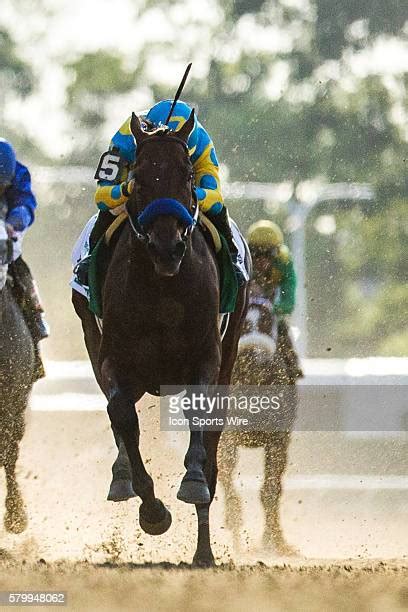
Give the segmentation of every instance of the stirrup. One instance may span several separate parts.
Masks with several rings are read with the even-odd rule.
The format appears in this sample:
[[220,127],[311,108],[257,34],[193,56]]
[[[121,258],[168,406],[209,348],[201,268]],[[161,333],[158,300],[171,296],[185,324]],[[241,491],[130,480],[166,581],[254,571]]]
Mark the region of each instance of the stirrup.
[[45,318],[44,313],[40,312],[34,313],[34,318],[36,329],[36,340],[39,341],[48,338],[50,334],[50,328]]
[[79,283],[83,286],[88,287],[89,285],[89,270],[91,259],[91,255],[89,255],[83,259],[76,265],[74,269],[74,273]]
[[237,258],[238,252],[236,249],[233,254],[230,250],[231,256],[231,258],[238,285],[238,287],[240,287],[245,284],[246,280],[244,276],[242,271],[237,262]]

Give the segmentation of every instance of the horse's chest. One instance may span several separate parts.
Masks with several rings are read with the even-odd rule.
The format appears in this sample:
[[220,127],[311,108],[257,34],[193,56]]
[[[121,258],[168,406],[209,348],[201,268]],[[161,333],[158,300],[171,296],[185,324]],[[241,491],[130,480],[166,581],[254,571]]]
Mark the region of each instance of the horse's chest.
[[173,299],[168,298],[159,300],[149,308],[141,306],[133,309],[131,315],[121,322],[121,326],[126,332],[126,343],[130,352],[142,353],[146,359],[170,365],[180,359],[185,361],[185,355],[191,353],[194,334],[194,329],[198,329],[199,321],[196,313],[190,314],[181,302]]
[[145,333],[156,331],[168,336],[182,333],[187,330],[192,329],[200,322],[200,314],[197,308],[193,309],[178,299],[169,297],[158,297],[148,305],[139,304],[132,312],[132,318],[133,324],[138,323],[143,324],[143,329]]

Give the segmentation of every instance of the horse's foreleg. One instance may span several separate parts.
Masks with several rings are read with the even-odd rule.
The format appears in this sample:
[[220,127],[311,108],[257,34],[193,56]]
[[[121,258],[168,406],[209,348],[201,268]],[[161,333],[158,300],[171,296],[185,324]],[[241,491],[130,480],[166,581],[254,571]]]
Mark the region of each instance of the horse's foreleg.
[[[72,302],[77,315],[81,321],[85,343],[96,380],[102,391],[107,396],[109,389],[104,387],[104,380],[101,374],[99,366],[99,355],[101,343],[101,333],[96,321],[95,317],[89,309],[86,298],[74,290],[72,293]],[[127,500],[135,496],[132,486],[132,475],[129,461],[124,444],[118,435],[113,432],[118,450],[118,455],[112,467],[112,479],[107,498],[108,500],[117,502]]]
[[273,547],[280,554],[285,555],[294,554],[295,550],[288,545],[284,537],[280,517],[280,502],[282,490],[282,480],[287,462],[287,454],[290,437],[290,433],[280,432],[273,435],[269,443],[265,444],[265,457],[264,482],[261,492],[261,499],[265,514],[265,526],[263,538],[263,544],[267,547]]
[[4,523],[5,529],[9,532],[18,534],[22,532],[27,528],[27,517],[23,500],[16,478],[15,469],[18,456],[18,444],[22,437],[24,430],[24,415],[22,414],[17,416],[14,425],[14,429],[12,438],[6,446],[4,456],[4,466],[6,477],[7,492],[5,506],[6,504],[6,512],[4,518]]
[[139,441],[140,433],[138,419],[135,408],[135,402],[142,396],[144,392],[136,392],[123,385],[113,383],[113,377],[105,360],[102,369],[102,374],[111,390],[109,394],[108,411],[113,430],[118,434],[123,441],[132,470],[132,482],[134,491],[142,500],[142,504],[139,509],[139,520],[141,528],[147,533],[154,535],[158,535],[167,531],[171,524],[171,514],[160,500],[156,498],[152,479],[146,470],[139,449]]
[[112,466],[112,478],[107,499],[116,502],[125,501],[136,496],[132,484],[132,472],[130,462],[126,450],[124,442],[119,435],[113,431],[114,436],[117,448],[118,448],[118,454],[116,459]]
[[210,501],[210,492],[204,472],[204,468],[206,461],[206,452],[204,447],[202,431],[190,431],[190,443],[184,460],[184,464],[186,471],[177,494],[177,498],[185,503],[198,504],[208,504]]
[[[190,427],[190,440],[188,449],[185,457],[184,464],[186,471],[177,494],[177,498],[185,503],[198,504],[209,504],[211,499],[209,488],[204,471],[207,459],[207,454],[204,445],[204,435],[202,430],[194,431],[192,420],[194,414],[194,410],[186,410],[184,414],[189,421]],[[204,389],[205,396],[210,386],[216,384],[218,379],[221,356],[221,349],[218,345],[218,352],[212,353],[207,359],[203,359],[199,367],[199,371],[195,377],[196,385]]]
[[210,502],[205,504],[196,504],[196,508],[198,523],[198,533],[197,546],[193,561],[194,565],[205,567],[213,566],[215,563],[214,556],[211,549],[209,515],[210,506],[213,500],[215,493],[217,481],[217,452],[218,444],[221,432],[217,431],[204,432],[204,442],[207,458],[205,466],[205,476],[208,484],[210,496]]

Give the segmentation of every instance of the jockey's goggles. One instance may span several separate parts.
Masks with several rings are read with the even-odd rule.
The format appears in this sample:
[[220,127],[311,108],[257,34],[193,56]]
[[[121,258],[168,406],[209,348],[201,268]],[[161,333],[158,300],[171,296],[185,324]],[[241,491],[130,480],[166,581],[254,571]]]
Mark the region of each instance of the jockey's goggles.
[[279,248],[277,246],[265,247],[256,246],[252,246],[251,248],[250,246],[251,253],[253,258],[260,258],[264,257],[269,258],[273,258],[277,256]]

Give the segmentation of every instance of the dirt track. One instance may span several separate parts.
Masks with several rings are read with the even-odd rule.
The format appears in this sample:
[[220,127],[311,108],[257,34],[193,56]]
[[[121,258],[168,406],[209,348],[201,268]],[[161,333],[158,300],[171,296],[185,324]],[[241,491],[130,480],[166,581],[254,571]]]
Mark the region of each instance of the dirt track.
[[[233,554],[230,535],[223,525],[223,493],[219,491],[213,510],[212,538],[217,562],[223,565],[217,570],[191,570],[188,565],[195,549],[195,509],[175,500],[175,492],[183,471],[180,450],[185,444],[159,432],[157,425],[151,426],[142,438],[149,469],[155,478],[157,494],[168,504],[173,514],[173,525],[167,534],[154,539],[142,533],[137,524],[137,500],[115,505],[105,501],[114,448],[105,413],[72,413],[44,412],[30,414],[20,459],[19,476],[29,513],[29,528],[23,535],[11,536],[0,527],[0,547],[6,551],[0,561],[0,590],[21,589],[68,591],[69,609],[106,610],[122,609],[161,610],[177,609],[222,610],[395,610],[408,608],[406,505],[406,493],[394,490],[361,492],[316,490],[286,490],[282,504],[283,524],[289,540],[300,552],[297,559],[280,559],[258,548],[262,525],[262,516],[257,499],[259,487],[256,475],[257,454],[248,455],[252,484],[248,492],[241,482],[246,523],[242,536],[243,553]],[[313,438],[306,449],[294,444],[290,472],[302,465],[299,453],[325,452]],[[155,403],[148,399],[142,406],[142,429],[154,419]],[[0,512],[3,512],[3,479],[0,475]]]
[[67,592],[68,609],[77,610],[199,610],[248,611],[257,610],[352,610],[378,612],[408,609],[408,566],[376,563],[365,566],[351,564],[289,567],[278,566],[270,568],[260,565],[238,569],[222,568],[215,570],[193,570],[171,566],[142,567],[129,565],[109,566],[99,566],[84,564],[38,564],[37,568],[17,566],[13,568],[6,562],[1,569],[0,590],[27,589],[63,590]]

